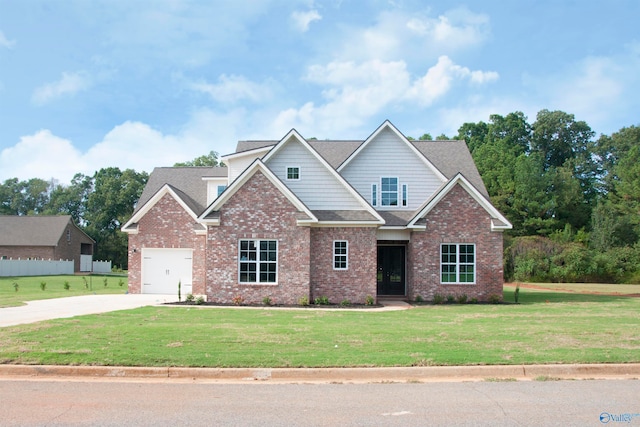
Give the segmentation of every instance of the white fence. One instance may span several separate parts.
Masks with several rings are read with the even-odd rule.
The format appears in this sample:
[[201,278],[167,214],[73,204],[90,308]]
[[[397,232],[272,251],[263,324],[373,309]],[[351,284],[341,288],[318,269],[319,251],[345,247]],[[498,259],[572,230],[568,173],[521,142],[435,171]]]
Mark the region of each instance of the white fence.
[[71,260],[28,260],[0,259],[0,276],[8,277],[15,276],[57,275],[74,274],[74,262]]
[[[70,260],[40,260],[0,259],[0,277],[29,276],[54,275],[70,275],[74,274],[74,261]],[[112,261],[92,261],[93,273],[97,273],[106,274],[111,273]]]
[[110,261],[93,261],[93,273],[99,273],[106,274],[111,273],[112,267],[112,262]]

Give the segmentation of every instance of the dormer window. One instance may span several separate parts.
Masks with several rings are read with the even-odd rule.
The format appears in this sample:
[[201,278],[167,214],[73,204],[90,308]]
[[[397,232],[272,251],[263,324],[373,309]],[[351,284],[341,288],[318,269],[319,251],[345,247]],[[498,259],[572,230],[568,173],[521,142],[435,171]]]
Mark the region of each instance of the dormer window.
[[287,180],[299,180],[300,178],[300,168],[298,167],[287,167]]

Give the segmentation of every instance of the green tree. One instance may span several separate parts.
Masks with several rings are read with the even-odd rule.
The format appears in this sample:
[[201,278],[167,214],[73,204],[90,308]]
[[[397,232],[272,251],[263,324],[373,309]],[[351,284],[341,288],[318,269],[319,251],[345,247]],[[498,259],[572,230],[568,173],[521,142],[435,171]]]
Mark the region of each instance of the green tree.
[[92,178],[88,176],[78,173],[73,178],[69,186],[60,185],[56,186],[51,192],[49,204],[43,213],[50,215],[71,215],[75,223],[81,226],[85,224],[85,216],[88,198],[92,190]]
[[111,167],[102,169],[96,172],[93,178],[93,191],[88,195],[85,219],[86,225],[86,232],[97,242],[96,259],[110,260],[116,265],[127,267],[127,236],[119,230],[130,217],[148,179],[148,174],[144,172],[138,173],[130,169],[122,171],[118,168]]
[[47,181],[37,178],[33,178],[26,181],[19,181],[16,177],[5,181],[0,187],[0,213],[7,215],[33,215],[42,213],[46,208],[49,202],[49,195],[50,185]]
[[213,167],[217,166],[221,166],[218,160],[219,156],[217,152],[213,151],[210,151],[209,154],[200,156],[190,161],[178,163],[174,164],[174,167],[196,167],[209,166]]

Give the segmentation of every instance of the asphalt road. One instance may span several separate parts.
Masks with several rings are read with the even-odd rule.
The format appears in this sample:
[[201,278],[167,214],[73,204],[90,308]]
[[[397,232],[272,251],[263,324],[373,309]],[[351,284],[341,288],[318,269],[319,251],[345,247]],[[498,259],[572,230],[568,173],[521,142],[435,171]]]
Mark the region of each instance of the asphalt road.
[[640,426],[640,380],[526,381],[510,382],[404,383],[364,384],[276,384],[270,383],[226,384],[168,380],[136,381],[122,379],[100,380],[1,379],[0,384],[0,425],[5,426],[183,426],[453,426],[580,426],[617,425]]

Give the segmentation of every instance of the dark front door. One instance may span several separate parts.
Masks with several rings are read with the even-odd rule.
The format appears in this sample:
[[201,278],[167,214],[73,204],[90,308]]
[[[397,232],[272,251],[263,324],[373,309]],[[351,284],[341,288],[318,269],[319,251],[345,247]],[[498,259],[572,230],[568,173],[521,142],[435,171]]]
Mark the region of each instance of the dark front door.
[[379,246],[377,256],[377,295],[395,295],[402,296],[406,295],[405,286],[405,246]]

